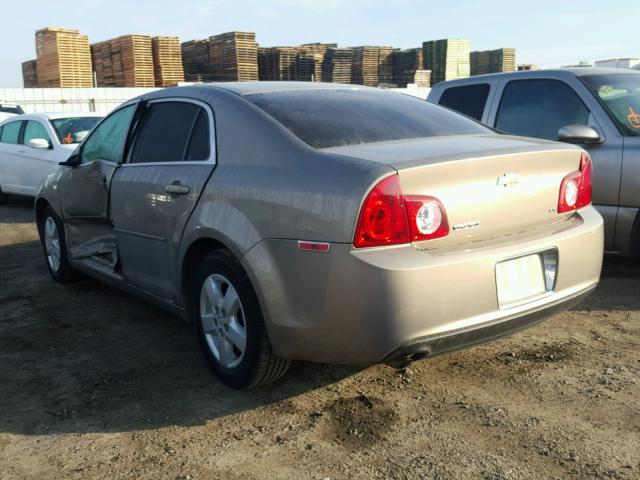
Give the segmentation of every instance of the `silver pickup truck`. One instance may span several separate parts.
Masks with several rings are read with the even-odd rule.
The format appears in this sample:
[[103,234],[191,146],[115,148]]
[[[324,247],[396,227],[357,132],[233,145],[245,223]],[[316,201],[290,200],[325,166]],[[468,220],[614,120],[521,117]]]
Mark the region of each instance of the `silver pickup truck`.
[[640,72],[633,70],[594,68],[577,68],[573,69],[543,70],[484,75],[435,84],[426,100],[456,110],[504,133],[575,143],[586,149],[594,162],[593,203],[605,219],[605,250],[636,257],[640,255]]

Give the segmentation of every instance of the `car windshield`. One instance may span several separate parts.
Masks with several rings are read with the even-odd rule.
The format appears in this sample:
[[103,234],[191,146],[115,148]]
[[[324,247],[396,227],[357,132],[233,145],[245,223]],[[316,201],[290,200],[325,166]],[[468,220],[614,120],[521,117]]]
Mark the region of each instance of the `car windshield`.
[[372,90],[343,89],[345,90],[321,89],[317,90],[296,90],[245,95],[244,98],[256,105],[274,118],[304,142],[315,148],[321,148],[415,138],[463,134],[480,134],[491,133],[491,130],[476,122],[442,107],[431,104],[423,100],[403,94]]
[[101,119],[101,117],[68,117],[64,118],[51,119],[51,123],[59,139],[62,144],[74,144],[81,143],[88,134]]
[[20,106],[14,105],[4,105],[0,104],[0,113],[21,114],[25,113],[24,112]]
[[584,82],[599,99],[608,111],[610,115],[618,125],[625,135],[630,136],[640,136],[640,73],[638,74],[621,74],[589,75],[581,77]]

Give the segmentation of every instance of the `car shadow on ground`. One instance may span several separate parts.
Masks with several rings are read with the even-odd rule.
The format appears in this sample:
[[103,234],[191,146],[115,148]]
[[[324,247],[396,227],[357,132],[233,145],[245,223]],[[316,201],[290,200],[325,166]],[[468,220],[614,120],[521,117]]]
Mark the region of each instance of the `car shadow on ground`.
[[119,291],[87,278],[70,285],[56,284],[49,278],[38,241],[0,247],[0,409],[0,431],[19,434],[52,434],[70,432],[118,432],[174,426],[199,425],[216,418],[255,408],[276,408],[278,402],[334,383],[357,371],[351,368],[304,363],[296,363],[285,379],[271,386],[240,392],[225,387],[215,378],[206,365],[191,327],[175,317]]

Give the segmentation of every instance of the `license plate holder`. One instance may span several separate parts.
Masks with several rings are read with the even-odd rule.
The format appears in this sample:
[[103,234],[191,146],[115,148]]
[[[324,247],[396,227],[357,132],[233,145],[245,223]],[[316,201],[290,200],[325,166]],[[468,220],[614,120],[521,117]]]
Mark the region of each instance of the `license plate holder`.
[[495,270],[497,294],[498,301],[500,308],[508,308],[527,303],[548,294],[550,290],[545,274],[545,258],[542,253],[535,253],[497,262]]

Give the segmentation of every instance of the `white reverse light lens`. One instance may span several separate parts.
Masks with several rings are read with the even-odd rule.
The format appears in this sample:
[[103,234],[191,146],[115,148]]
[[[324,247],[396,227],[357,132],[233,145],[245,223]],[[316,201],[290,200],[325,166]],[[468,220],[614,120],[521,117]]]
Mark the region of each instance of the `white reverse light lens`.
[[565,189],[565,203],[570,207],[575,206],[577,201],[578,195],[578,186],[576,180],[571,180],[566,184]]
[[418,211],[416,217],[416,226],[421,233],[427,235],[431,234],[438,230],[442,222],[442,211],[435,203],[425,203]]

